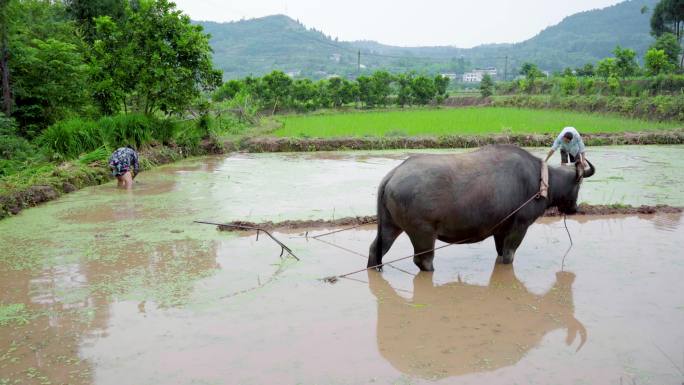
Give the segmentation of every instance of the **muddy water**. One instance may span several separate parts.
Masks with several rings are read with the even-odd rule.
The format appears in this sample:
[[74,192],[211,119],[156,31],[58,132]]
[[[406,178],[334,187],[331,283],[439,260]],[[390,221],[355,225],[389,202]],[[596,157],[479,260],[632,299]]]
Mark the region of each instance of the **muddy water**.
[[[135,193],[135,204],[141,208],[149,208],[163,216],[159,208],[169,208],[176,215],[192,214],[208,219],[231,220],[239,219],[252,221],[298,219],[325,219],[374,214],[377,185],[383,176],[410,154],[420,152],[419,151],[347,152],[304,154],[241,154],[223,158],[208,158],[183,163],[140,175],[142,183]],[[598,171],[595,176],[586,180],[580,192],[580,201],[595,204],[658,204],[683,205],[684,199],[684,146],[625,146],[621,147],[591,147],[589,154]],[[73,220],[87,220],[93,214],[87,205],[80,205],[77,211],[69,214]],[[100,202],[103,187],[92,191]],[[544,156],[544,149],[533,149],[535,155]],[[128,213],[136,208],[125,202]],[[112,211],[121,211],[118,206],[111,206]],[[158,201],[158,197],[162,197],[169,202]],[[73,199],[81,201],[83,197],[79,196]],[[141,195],[146,201],[140,204]]]
[[[330,154],[324,159],[309,155],[244,155],[196,160],[142,174],[133,192],[118,192],[111,184],[83,190],[0,223],[0,383],[166,384],[359,383],[595,383],[680,384],[684,379],[679,369],[684,368],[684,262],[679,251],[684,228],[681,215],[568,219],[575,244],[561,272],[561,260],[569,242],[560,221],[547,218],[531,228],[512,267],[496,266],[493,242],[445,248],[437,253],[435,274],[411,275],[389,267],[383,274],[358,274],[331,286],[317,279],[357,269],[366,263],[361,257],[297,234],[275,234],[293,248],[302,261],[280,260],[278,247],[266,239],[217,232],[213,227],[191,224],[192,219],[285,219],[323,217],[363,213],[376,186],[367,187],[405,155],[393,152],[378,157],[364,154]],[[640,148],[604,149],[603,161],[633,166],[625,181],[644,193],[638,197],[645,203],[659,203],[646,192],[663,188],[638,184],[647,178],[644,160],[631,158]],[[370,227],[325,237],[330,242],[364,254],[374,235]],[[664,147],[648,156],[665,163],[658,169],[676,179],[681,147]],[[386,258],[411,254],[409,241],[402,236]],[[413,274],[418,270],[405,260],[396,266]],[[682,205],[676,194],[666,198]],[[680,187],[665,180],[675,193]]]

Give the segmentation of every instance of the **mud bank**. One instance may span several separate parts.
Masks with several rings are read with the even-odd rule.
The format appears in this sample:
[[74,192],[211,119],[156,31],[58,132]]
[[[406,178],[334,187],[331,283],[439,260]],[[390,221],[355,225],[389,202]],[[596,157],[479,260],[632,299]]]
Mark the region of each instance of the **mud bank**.
[[[36,206],[42,203],[56,199],[64,194],[70,193],[85,187],[99,185],[110,181],[112,177],[108,166],[103,162],[96,162],[85,167],[79,167],[74,164],[66,163],[56,169],[53,173],[54,178],[49,185],[36,185],[4,195],[0,195],[0,219],[17,214],[23,209]],[[197,149],[191,151],[180,147],[155,147],[140,151],[144,161],[141,165],[144,171],[146,166],[156,166],[171,163],[190,156],[197,156],[223,153],[223,147],[212,141],[203,141]]]
[[[376,223],[376,216],[366,216],[348,217],[331,220],[289,220],[278,222],[267,221],[265,222],[233,221],[217,227],[222,231],[253,231],[248,228],[257,228],[269,230],[275,229],[280,230],[334,228],[352,226],[359,226]],[[595,216],[622,215],[654,214],[661,213],[681,213],[683,208],[666,205],[643,205],[638,207],[621,205],[597,205],[579,204],[578,212],[572,216],[584,216],[588,215]],[[554,217],[564,215],[555,208],[551,208],[543,215],[546,217]]]
[[[323,151],[354,150],[420,149],[459,148],[469,148],[478,147],[490,144],[513,144],[525,147],[546,147],[556,138],[552,134],[519,134],[501,135],[472,135],[468,136],[454,135],[435,137],[374,137],[352,138],[287,138],[265,137],[248,138],[236,143],[226,143],[225,147],[236,151],[253,152],[300,152]],[[590,134],[582,135],[586,146],[626,145],[684,144],[684,130],[673,131],[609,134]]]

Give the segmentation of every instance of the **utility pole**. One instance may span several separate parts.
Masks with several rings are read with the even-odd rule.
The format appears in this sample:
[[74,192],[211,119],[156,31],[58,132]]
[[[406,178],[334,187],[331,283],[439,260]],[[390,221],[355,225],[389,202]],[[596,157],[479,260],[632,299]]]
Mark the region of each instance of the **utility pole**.
[[361,53],[359,48],[357,55],[357,76],[360,76],[361,68]]
[[505,63],[504,78],[504,82],[507,81],[507,71],[508,61],[508,57],[506,54],[505,59]]
[[[357,80],[361,75],[361,55],[360,48],[357,52]],[[356,108],[359,108],[361,103],[360,101],[360,97],[359,93],[357,93],[356,102]]]

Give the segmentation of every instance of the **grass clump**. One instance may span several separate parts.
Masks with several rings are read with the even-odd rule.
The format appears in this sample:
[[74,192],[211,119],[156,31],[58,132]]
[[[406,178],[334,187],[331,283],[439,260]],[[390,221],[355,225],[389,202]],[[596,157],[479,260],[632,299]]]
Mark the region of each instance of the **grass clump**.
[[153,117],[135,114],[102,117],[96,121],[77,118],[61,121],[47,128],[36,141],[41,145],[49,150],[56,158],[65,160],[78,158],[81,154],[98,150],[102,148],[112,150],[122,146],[129,145],[140,148],[155,141],[162,143],[169,143],[174,136],[175,126],[172,122],[160,120]]
[[0,304],[0,326],[19,325],[23,325],[28,324],[31,318],[30,313],[26,309],[25,304]]

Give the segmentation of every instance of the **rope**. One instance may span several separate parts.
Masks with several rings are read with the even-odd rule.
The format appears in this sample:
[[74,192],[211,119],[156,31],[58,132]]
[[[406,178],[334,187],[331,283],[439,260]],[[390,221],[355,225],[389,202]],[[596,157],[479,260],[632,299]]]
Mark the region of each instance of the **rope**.
[[[407,256],[361,269],[344,274],[335,276],[331,276],[321,279],[326,282],[333,283],[337,282],[339,278],[346,278],[347,276],[355,274],[375,268],[379,268],[385,265],[393,263],[414,257],[433,252],[440,249],[454,245],[463,243],[475,238],[471,237],[456,242],[450,243],[428,250],[427,250]],[[540,193],[537,192],[526,201],[512,212],[486,231],[485,233],[489,233],[498,227],[532,201],[540,197]]]
[[[322,237],[330,235],[337,233],[346,231],[358,228],[367,224],[357,224],[359,225],[352,226],[350,227],[337,230],[326,233],[321,234],[311,237],[315,239]],[[366,223],[369,224],[373,224],[371,223]]]
[[[368,258],[368,256],[350,249],[338,245],[331,242],[326,241],[317,237],[313,237],[311,238],[315,240],[329,245],[340,249],[356,255],[366,259]],[[389,267],[393,268],[397,270],[405,273],[412,276],[415,276],[415,274],[397,267],[390,264]],[[345,229],[348,230],[350,229]]]
[[567,222],[566,221],[567,216],[565,213],[563,216],[563,223],[570,241],[570,245],[568,249],[566,251],[562,259],[561,271],[564,271],[564,267],[565,261],[566,258],[573,246],[573,241],[571,235],[567,226]]

